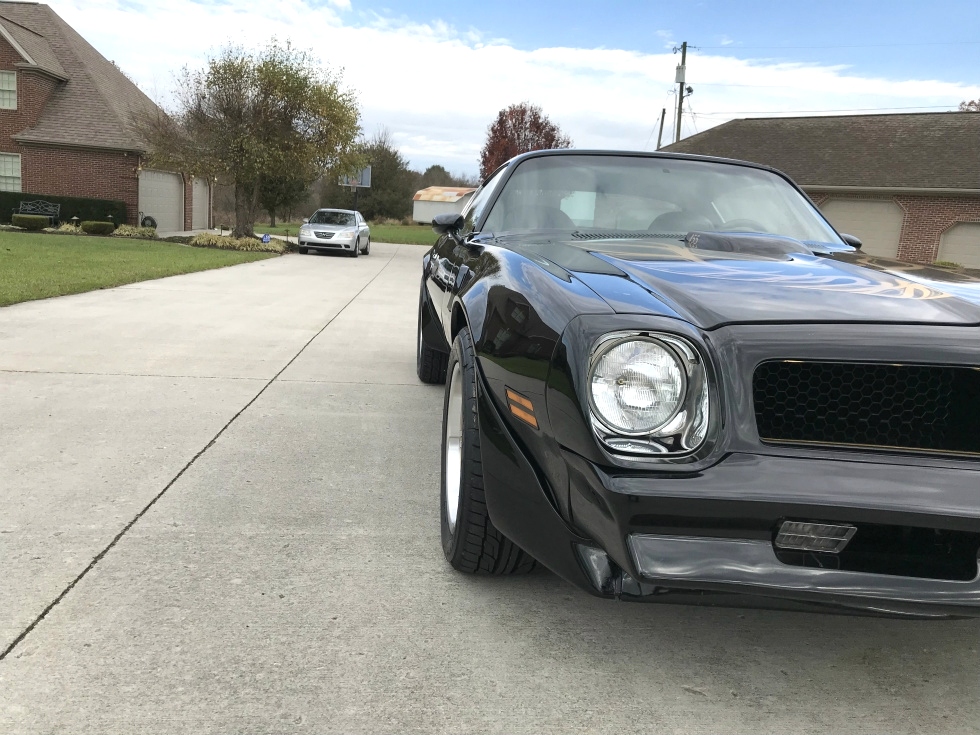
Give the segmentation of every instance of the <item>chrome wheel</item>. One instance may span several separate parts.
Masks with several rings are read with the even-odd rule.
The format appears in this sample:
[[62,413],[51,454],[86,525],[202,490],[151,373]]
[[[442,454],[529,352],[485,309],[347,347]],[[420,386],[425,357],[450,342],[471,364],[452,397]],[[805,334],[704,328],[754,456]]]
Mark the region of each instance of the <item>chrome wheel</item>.
[[462,464],[463,418],[463,384],[459,362],[454,365],[450,381],[446,418],[445,457],[445,488],[446,516],[451,534],[455,532],[459,508]]

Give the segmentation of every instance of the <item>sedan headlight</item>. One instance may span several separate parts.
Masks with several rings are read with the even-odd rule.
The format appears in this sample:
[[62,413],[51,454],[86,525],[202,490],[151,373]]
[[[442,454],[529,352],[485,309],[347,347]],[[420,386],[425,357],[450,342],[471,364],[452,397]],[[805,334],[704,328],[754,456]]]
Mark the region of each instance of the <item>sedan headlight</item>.
[[598,343],[593,352],[588,381],[593,422],[597,437],[613,451],[646,454],[685,453],[697,448],[706,438],[708,420],[708,388],[703,361],[695,348],[677,336],[655,333],[611,334]]

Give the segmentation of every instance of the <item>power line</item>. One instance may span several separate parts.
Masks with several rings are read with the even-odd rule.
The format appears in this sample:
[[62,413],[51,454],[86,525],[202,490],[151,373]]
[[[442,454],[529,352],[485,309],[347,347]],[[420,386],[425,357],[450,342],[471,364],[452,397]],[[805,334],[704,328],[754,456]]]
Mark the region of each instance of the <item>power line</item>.
[[935,109],[950,110],[958,105],[952,105],[925,106],[905,107],[888,107],[810,110],[766,110],[744,111],[727,111],[711,113],[698,113],[704,117],[713,116],[736,115],[745,114],[766,114],[770,115],[793,114],[819,113],[830,112],[863,112],[880,111],[903,110],[924,110]]
[[791,89],[801,89],[800,85],[761,85],[749,84],[727,83],[709,83],[699,81],[695,83],[699,86],[734,87],[749,88],[759,88],[768,89],[772,88]]
[[697,135],[700,132],[697,124],[697,116],[693,109],[689,97],[687,100],[687,108],[691,116],[693,126]]
[[936,42],[902,43],[869,44],[849,45],[812,45],[796,46],[792,45],[778,46],[746,46],[731,44],[716,46],[702,46],[698,49],[760,50],[773,50],[786,49],[790,50],[807,49],[847,49],[870,48],[901,47],[952,46],[957,45],[978,45],[980,41],[938,41]]

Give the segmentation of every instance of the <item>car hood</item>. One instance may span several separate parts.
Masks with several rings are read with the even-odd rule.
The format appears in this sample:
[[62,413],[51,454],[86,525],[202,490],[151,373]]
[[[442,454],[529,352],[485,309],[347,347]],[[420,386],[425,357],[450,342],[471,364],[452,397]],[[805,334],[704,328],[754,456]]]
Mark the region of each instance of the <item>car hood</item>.
[[733,323],[792,322],[860,322],[980,325],[980,279],[941,269],[868,256],[853,250],[817,252],[794,240],[796,252],[752,252],[751,246],[740,252],[713,252],[697,250],[682,242],[672,243],[630,240],[597,242],[549,242],[525,243],[520,247],[550,260],[587,284],[618,313],[650,313],[674,315],[706,329]]
[[309,228],[322,231],[335,232],[356,229],[356,225],[343,225],[321,224],[316,224],[308,223]]

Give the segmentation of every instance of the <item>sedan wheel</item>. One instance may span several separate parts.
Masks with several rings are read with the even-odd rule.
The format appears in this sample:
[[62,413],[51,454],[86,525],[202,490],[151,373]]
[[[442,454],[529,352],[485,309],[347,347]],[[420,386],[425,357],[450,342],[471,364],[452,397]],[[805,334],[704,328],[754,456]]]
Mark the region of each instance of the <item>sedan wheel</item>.
[[362,251],[363,255],[369,255],[370,253],[370,247],[371,243],[370,236],[368,236],[364,247]]
[[360,252],[360,240],[358,239],[354,244],[352,251],[350,253],[350,257],[357,258]]
[[508,539],[494,527],[488,515],[484,491],[478,415],[477,375],[474,352],[469,330],[464,327],[457,336],[450,354],[444,405],[441,498],[441,534],[444,553],[451,565],[460,572],[495,575],[529,572],[535,567],[535,560]]

